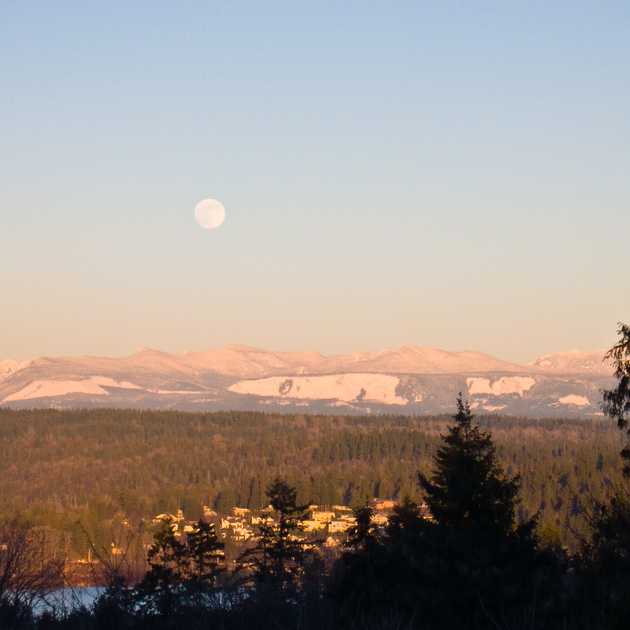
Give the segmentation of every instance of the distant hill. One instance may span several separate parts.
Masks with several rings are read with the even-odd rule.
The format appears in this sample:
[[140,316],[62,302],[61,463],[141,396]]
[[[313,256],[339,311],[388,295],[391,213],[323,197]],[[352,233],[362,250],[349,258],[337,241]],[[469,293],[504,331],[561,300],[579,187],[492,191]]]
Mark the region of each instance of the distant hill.
[[450,411],[458,391],[467,395],[473,408],[484,411],[520,415],[590,415],[600,413],[601,389],[611,383],[612,368],[603,363],[603,352],[566,352],[546,355],[527,365],[510,363],[480,352],[450,352],[434,348],[407,346],[383,351],[327,356],[317,352],[276,352],[245,346],[231,345],[206,351],[172,354],[152,349],[143,349],[127,357],[42,357],[26,362],[0,360],[0,405],[19,407],[85,407],[98,406],[189,409],[298,410],[321,412],[342,410],[348,413],[403,413],[418,414]]
[[606,376],[612,374],[613,369],[610,363],[604,360],[604,351],[594,352],[583,352],[574,350],[572,351],[555,353],[542,356],[535,360],[532,364],[532,366],[546,373],[581,374],[594,374]]

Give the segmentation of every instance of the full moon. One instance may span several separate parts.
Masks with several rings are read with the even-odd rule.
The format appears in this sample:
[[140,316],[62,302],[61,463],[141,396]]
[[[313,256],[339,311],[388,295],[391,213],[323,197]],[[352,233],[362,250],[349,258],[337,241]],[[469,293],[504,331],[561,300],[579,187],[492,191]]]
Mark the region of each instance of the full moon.
[[225,219],[225,208],[218,200],[207,198],[200,201],[195,207],[195,217],[198,224],[203,228],[207,230],[212,230],[221,226]]

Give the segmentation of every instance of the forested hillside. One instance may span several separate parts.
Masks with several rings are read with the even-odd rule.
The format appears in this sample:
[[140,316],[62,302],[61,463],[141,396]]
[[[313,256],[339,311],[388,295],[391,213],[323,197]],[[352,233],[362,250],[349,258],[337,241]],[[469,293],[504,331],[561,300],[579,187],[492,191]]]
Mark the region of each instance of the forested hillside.
[[[234,506],[259,507],[265,503],[265,489],[273,478],[281,476],[298,489],[298,501],[322,504],[341,503],[358,506],[373,496],[418,499],[417,471],[429,471],[432,457],[450,418],[294,416],[233,412],[207,414],[116,410],[63,411],[49,410],[20,411],[0,410],[0,471],[3,481],[0,508],[2,515],[24,513],[34,521],[70,534],[71,547],[77,555],[86,552],[78,524],[96,532],[103,529],[114,515],[122,513],[135,520],[182,508],[188,518],[198,517],[204,504],[224,513]],[[540,511],[539,528],[543,534],[573,548],[594,500],[606,500],[621,480],[620,448],[622,436],[610,420],[541,420],[481,417],[480,424],[491,431],[507,473],[522,475],[521,519]]]

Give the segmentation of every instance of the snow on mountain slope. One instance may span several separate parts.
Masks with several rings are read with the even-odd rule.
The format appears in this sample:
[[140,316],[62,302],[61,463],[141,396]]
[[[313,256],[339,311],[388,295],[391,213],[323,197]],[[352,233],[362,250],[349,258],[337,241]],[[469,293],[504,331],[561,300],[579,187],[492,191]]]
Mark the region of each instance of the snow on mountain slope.
[[241,394],[301,399],[322,400],[332,399],[347,402],[360,401],[372,401],[390,405],[406,405],[409,401],[397,395],[396,390],[401,380],[397,377],[381,374],[369,374],[353,373],[322,376],[271,377],[255,380],[246,380],[240,381],[229,387],[229,391]]
[[32,382],[24,388],[4,398],[3,403],[42,398],[64,396],[70,394],[107,395],[107,391],[102,388],[97,384],[89,381],[55,381],[37,380]]
[[571,394],[559,398],[558,403],[562,405],[571,405],[581,407],[588,406],[591,404],[588,398],[584,396],[580,395]]
[[126,381],[121,382],[105,377],[93,377],[82,380],[37,380],[33,381],[23,388],[4,398],[2,402],[11,402],[62,396],[70,394],[80,394],[102,396],[106,396],[110,394],[105,388],[130,389],[141,389],[136,385]]
[[536,383],[535,379],[530,377],[512,376],[508,377],[502,377],[493,381],[487,378],[475,377],[467,378],[468,393],[471,395],[488,394],[497,396],[509,394],[516,394],[522,397],[524,393],[530,390]]

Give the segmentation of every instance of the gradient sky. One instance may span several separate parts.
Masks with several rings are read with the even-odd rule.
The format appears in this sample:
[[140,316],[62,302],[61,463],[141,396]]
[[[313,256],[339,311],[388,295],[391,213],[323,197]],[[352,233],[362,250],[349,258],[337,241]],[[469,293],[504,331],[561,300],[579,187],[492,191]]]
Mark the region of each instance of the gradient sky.
[[[617,320],[630,321],[630,4],[626,2],[347,2],[343,3],[61,2],[0,1],[0,359],[62,354],[127,354],[144,345],[177,352],[237,342],[282,350],[315,349],[330,353],[414,344],[485,351],[507,359],[526,361],[548,351],[603,348],[614,341]],[[193,220],[194,203],[207,195],[221,200],[228,210],[225,225],[215,232],[202,231]]]

